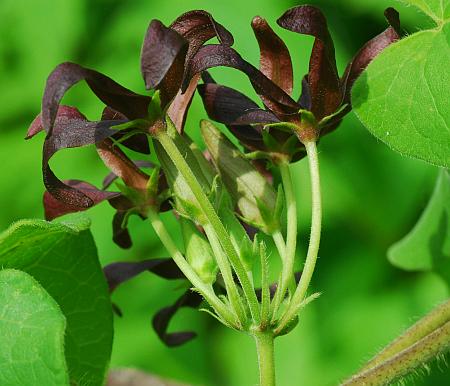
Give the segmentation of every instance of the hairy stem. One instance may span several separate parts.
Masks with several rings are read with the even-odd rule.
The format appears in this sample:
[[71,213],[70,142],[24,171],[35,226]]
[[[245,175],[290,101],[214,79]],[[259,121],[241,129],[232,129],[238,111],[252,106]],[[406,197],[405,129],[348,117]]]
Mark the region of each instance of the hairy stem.
[[190,187],[205,215],[211,225],[219,240],[236,273],[245,295],[254,323],[259,324],[260,318],[259,305],[253,285],[249,278],[243,265],[233,246],[229,236],[212,205],[189,166],[169,135],[163,131],[159,131],[156,138],[161,144]]
[[204,229],[214,253],[218,266],[223,278],[228,296],[231,304],[233,308],[238,315],[239,320],[243,323],[245,322],[246,318],[245,314],[237,288],[234,282],[233,276],[230,264],[225,255],[221,245],[215,233],[210,224],[205,224]]
[[440,354],[447,352],[450,348],[450,320],[409,347],[401,351],[389,359],[375,366],[355,375],[349,380],[343,383],[343,386],[360,385],[369,385],[378,386],[390,384],[398,378],[407,374],[416,368],[426,363]]
[[[288,163],[281,163],[279,166],[282,178],[283,186],[285,194],[287,209],[287,230],[286,245],[284,253],[283,266],[281,277],[281,283],[279,283],[274,299],[273,310],[275,317],[279,306],[284,297],[286,291],[289,287],[289,292],[293,295],[295,291],[295,282],[293,270],[296,250],[297,230],[297,208],[291,175]],[[277,240],[274,238],[276,243],[278,248]]]
[[412,345],[446,323],[450,321],[450,299],[434,309],[428,314],[419,320],[372,359],[359,371],[360,373],[368,369],[376,366],[397,354],[398,353]]
[[208,302],[222,319],[232,326],[236,327],[238,324],[235,316],[215,294],[211,286],[205,285],[186,260],[173,241],[164,224],[154,210],[148,210],[148,217],[155,231],[162,243],[184,275]]
[[272,332],[269,332],[258,332],[254,333],[254,336],[256,343],[258,358],[260,381],[260,386],[275,386],[275,374],[274,351],[274,337]]
[[304,299],[314,271],[317,259],[320,242],[322,209],[321,202],[320,177],[316,142],[306,142],[305,145],[308,157],[311,183],[312,206],[310,239],[306,258],[298,286],[286,311],[280,321],[275,333],[280,333],[287,324],[295,317],[299,307]]

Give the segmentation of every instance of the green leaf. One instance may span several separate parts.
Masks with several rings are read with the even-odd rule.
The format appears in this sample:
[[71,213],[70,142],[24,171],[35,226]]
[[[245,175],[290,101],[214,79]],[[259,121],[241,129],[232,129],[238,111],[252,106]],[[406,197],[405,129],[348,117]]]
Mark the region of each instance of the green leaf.
[[61,223],[51,223],[41,220],[23,220],[14,224],[0,236],[0,267],[22,270],[34,277],[58,303],[67,321],[65,340],[65,354],[71,382],[82,385],[101,385],[110,357],[112,342],[112,313],[107,285],[97,255],[96,248],[89,229],[90,222],[84,216],[76,215]]
[[412,5],[420,9],[424,13],[429,16],[438,23],[450,17],[450,1],[446,0],[401,0],[404,4]]
[[361,121],[376,137],[401,154],[421,159],[437,166],[450,167],[450,105],[447,100],[450,93],[450,73],[449,69],[450,55],[450,23],[446,22],[436,29],[423,31],[413,34],[388,47],[372,61],[354,85],[352,95],[353,109]]
[[4,386],[54,386],[61,386],[69,384],[64,355],[64,340],[65,318],[56,302],[39,284],[36,280],[26,273],[21,271],[8,269],[0,271],[0,384]]
[[450,287],[450,179],[450,175],[448,171],[442,170],[438,177],[434,192],[426,208],[414,228],[401,240],[392,246],[388,252],[388,257],[391,263],[396,266],[407,270],[434,271],[444,279]]

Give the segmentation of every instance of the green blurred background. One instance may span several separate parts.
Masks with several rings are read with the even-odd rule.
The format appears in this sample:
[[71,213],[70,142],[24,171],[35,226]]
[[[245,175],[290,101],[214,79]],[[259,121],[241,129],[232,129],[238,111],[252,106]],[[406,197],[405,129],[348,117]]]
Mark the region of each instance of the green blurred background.
[[[403,272],[391,266],[386,259],[386,249],[409,231],[427,203],[437,170],[422,162],[401,157],[371,136],[351,113],[336,132],[324,138],[320,145],[324,208],[323,240],[312,290],[323,292],[322,296],[304,311],[300,324],[292,333],[276,341],[276,369],[280,386],[302,385],[315,386],[334,385],[357,369],[362,363],[414,321],[448,296],[447,288],[439,278],[431,274]],[[134,91],[145,93],[139,69],[140,46],[149,21],[156,17],[167,24],[184,11],[201,8],[209,11],[234,34],[237,49],[255,65],[258,61],[258,48],[250,27],[250,19],[256,14],[266,17],[271,24],[288,8],[302,2],[283,0],[231,0],[221,1],[129,0],[1,0],[0,5],[0,148],[2,171],[0,194],[0,228],[4,229],[12,222],[21,218],[43,217],[42,205],[41,158],[42,136],[27,142],[23,140],[28,125],[40,109],[40,100],[47,75],[58,63],[69,60],[100,70]],[[125,315],[116,319],[112,367],[130,366],[195,385],[224,386],[252,385],[257,383],[256,353],[251,338],[226,329],[206,314],[190,310],[181,310],[171,325],[172,329],[194,328],[199,334],[199,338],[179,348],[167,348],[158,339],[151,327],[151,316],[161,307],[175,301],[181,290],[179,283],[169,283],[145,272],[135,280],[125,284],[116,291],[113,298]],[[400,11],[405,32],[411,33],[430,24],[421,14],[394,1],[376,0],[309,1],[320,6],[326,15],[336,45],[338,65],[340,70],[362,44],[385,28],[384,7],[395,6]],[[150,226],[138,219],[132,219],[130,228],[135,243],[131,250],[121,250],[111,242],[112,209],[105,204],[91,210],[92,226],[102,263],[166,256]],[[99,185],[106,171],[93,148],[62,151],[53,158],[52,167],[60,178],[79,178]],[[304,256],[309,224],[309,184],[305,161],[292,166],[300,204],[299,217],[299,257]],[[273,27],[286,40],[292,54],[298,95],[301,78],[306,71],[312,39]],[[91,119],[98,119],[102,106],[82,83],[72,89],[63,102],[76,106]],[[212,72],[218,81],[255,95],[245,77],[230,68]],[[440,386],[448,384],[450,373],[446,366],[434,366],[431,377],[413,377],[407,384]],[[206,116],[196,95],[187,123],[188,131],[195,139],[199,120]],[[170,228],[176,224],[165,214]]]

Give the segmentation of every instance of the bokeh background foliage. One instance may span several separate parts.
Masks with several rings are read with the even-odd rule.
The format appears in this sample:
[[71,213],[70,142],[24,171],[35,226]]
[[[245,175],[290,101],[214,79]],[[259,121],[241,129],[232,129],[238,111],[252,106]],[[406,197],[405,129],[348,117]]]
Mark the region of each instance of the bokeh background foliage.
[[[279,385],[333,385],[359,367],[363,362],[415,320],[449,295],[442,280],[433,274],[404,272],[391,266],[386,259],[386,249],[411,229],[427,202],[438,170],[420,161],[403,158],[372,137],[351,113],[335,133],[324,138],[320,145],[324,207],[323,241],[316,273],[313,280],[313,290],[323,292],[323,296],[305,310],[299,327],[287,337],[278,338],[276,363]],[[230,0],[224,1],[156,0],[1,0],[0,5],[0,158],[2,169],[0,188],[0,230],[19,218],[44,217],[41,202],[43,190],[40,167],[42,137],[26,143],[23,139],[28,125],[40,109],[40,100],[47,75],[58,63],[69,60],[100,70],[136,92],[145,92],[139,69],[140,46],[149,21],[155,17],[167,24],[185,10],[202,8],[209,11],[234,34],[237,48],[247,59],[256,64],[258,60],[258,48],[250,27],[251,17],[258,14],[268,19],[272,26],[284,10],[302,2],[283,0]],[[183,309],[172,323],[172,328],[191,326],[200,334],[197,339],[179,348],[169,349],[160,342],[151,327],[151,317],[157,309],[172,302],[182,290],[178,283],[169,283],[144,273],[137,279],[125,284],[115,292],[114,299],[125,315],[116,319],[112,367],[131,366],[196,385],[255,385],[257,378],[256,356],[251,338],[225,329],[205,314]],[[384,7],[393,6],[400,10],[405,31],[411,33],[432,25],[423,15],[394,1],[378,0],[308,1],[321,7],[326,15],[334,38],[340,70],[362,44],[385,28]],[[112,233],[110,223],[114,211],[106,204],[91,210],[92,228],[102,263],[166,256],[149,225],[134,218],[130,221],[134,247],[129,250],[121,250],[111,242]],[[61,151],[52,161],[52,166],[59,177],[84,179],[99,185],[106,170],[92,148]],[[306,166],[301,162],[293,166],[300,205],[299,218],[299,258],[307,245],[309,218],[309,190]],[[312,40],[274,27],[289,45],[293,59],[298,94],[301,78],[306,71]],[[81,83],[72,89],[63,102],[76,106],[92,120],[99,116],[102,106]],[[248,80],[234,70],[223,69],[212,73],[219,81],[253,95]],[[414,377],[409,382],[416,385],[445,385],[450,377],[448,367],[434,365],[432,375],[426,378]],[[187,123],[187,131],[198,140],[198,121],[205,116],[200,100],[196,95]],[[176,233],[175,222],[165,215],[169,225]]]

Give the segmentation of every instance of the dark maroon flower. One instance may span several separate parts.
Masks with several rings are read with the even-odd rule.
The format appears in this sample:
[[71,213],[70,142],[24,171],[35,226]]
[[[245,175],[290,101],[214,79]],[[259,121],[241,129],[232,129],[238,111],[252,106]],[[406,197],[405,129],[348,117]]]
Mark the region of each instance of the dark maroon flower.
[[[386,47],[400,38],[399,14],[392,8],[386,9],[385,15],[390,25],[386,30],[368,42],[361,48],[348,65],[343,76],[339,77],[336,65],[334,45],[328,29],[325,17],[318,8],[306,5],[291,8],[280,17],[277,22],[281,27],[298,33],[310,35],[315,38],[309,65],[309,72],[303,78],[301,95],[296,103],[291,97],[293,86],[293,71],[289,52],[283,41],[278,37],[265,20],[256,16],[251,24],[260,48],[260,66],[259,70],[246,61],[231,47],[220,45],[210,45],[200,48],[188,68],[189,73],[183,82],[186,88],[190,79],[203,72],[204,83],[198,86],[206,109],[210,118],[227,125],[248,151],[259,151],[264,153],[275,162],[279,156],[295,161],[304,155],[304,148],[301,142],[315,140],[333,130],[338,126],[342,119],[351,109],[350,93],[353,83],[372,60]],[[204,70],[219,66],[226,66],[238,69],[246,74],[266,107],[262,110],[258,105],[241,93],[228,87],[216,84]]]
[[[145,217],[146,205],[160,206],[165,200],[161,197],[166,187],[164,177],[160,174],[157,193],[159,197],[150,197],[148,186],[149,176],[140,169],[141,165],[134,162],[121,150],[121,146],[145,154],[150,152],[148,135],[163,124],[163,116],[167,113],[181,133],[184,125],[185,116],[198,82],[199,76],[192,78],[185,93],[180,92],[182,81],[190,59],[207,40],[216,36],[223,45],[230,45],[234,43],[231,34],[205,11],[190,11],[180,16],[168,28],[156,19],[150,23],[143,43],[141,57],[141,71],[147,88],[156,90],[153,97],[136,94],[99,72],[68,62],[60,64],[48,77],[42,103],[42,113],[32,122],[27,135],[27,140],[42,130],[47,133],[44,145],[42,166],[44,183],[47,190],[44,200],[46,218],[51,219],[70,212],[82,211],[107,199],[117,211],[113,221],[114,240],[123,247],[129,247],[131,242],[126,226],[127,217],[133,213]],[[109,192],[82,181],[62,181],[56,177],[49,165],[50,158],[60,149],[89,145],[96,144],[99,155],[110,170],[122,180],[126,188],[120,193]],[[59,105],[62,98],[71,87],[82,80],[86,81],[87,85],[106,106],[99,121],[90,122],[76,108]]]

